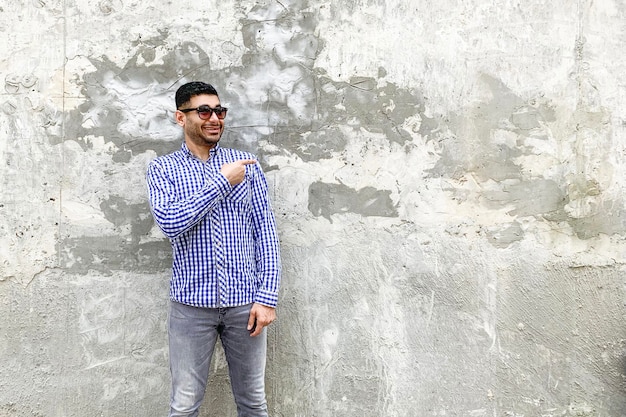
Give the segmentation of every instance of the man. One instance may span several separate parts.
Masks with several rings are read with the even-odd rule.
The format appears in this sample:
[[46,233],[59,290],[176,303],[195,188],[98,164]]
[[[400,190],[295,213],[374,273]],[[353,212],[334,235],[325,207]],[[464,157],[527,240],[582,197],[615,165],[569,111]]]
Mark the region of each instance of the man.
[[240,417],[267,416],[264,382],[266,350],[266,327],[275,320],[281,268],[275,221],[268,199],[267,182],[260,166],[252,154],[219,146],[228,109],[222,105],[214,86],[201,82],[191,82],[180,87],[176,93],[176,121],[183,129],[184,141],[180,150],[153,160],[146,171],[151,208],[155,221],[171,242],[173,253],[173,269],[170,284],[170,305],[168,321],[170,364],[172,383],[169,417],[197,416],[205,392],[213,350],[219,335],[227,359],[232,390]]

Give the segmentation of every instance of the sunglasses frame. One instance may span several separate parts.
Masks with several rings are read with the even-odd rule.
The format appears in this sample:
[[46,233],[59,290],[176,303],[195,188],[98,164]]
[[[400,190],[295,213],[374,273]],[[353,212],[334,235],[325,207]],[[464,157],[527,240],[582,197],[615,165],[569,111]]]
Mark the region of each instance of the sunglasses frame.
[[[179,109],[180,112],[186,113],[194,111],[197,111],[199,118],[203,120],[209,120],[212,116],[214,112],[220,121],[225,118],[227,114],[228,108],[220,106],[213,108],[207,105],[202,105],[196,108],[184,109]],[[208,112],[208,117],[203,117],[202,113],[203,114],[207,114]]]

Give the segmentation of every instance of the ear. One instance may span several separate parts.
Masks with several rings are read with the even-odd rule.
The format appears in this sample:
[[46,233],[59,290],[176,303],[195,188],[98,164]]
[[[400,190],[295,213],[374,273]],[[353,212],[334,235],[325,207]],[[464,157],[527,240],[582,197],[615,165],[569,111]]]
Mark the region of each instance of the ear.
[[182,112],[178,110],[176,110],[175,117],[176,123],[182,127],[184,127],[186,119],[185,114]]

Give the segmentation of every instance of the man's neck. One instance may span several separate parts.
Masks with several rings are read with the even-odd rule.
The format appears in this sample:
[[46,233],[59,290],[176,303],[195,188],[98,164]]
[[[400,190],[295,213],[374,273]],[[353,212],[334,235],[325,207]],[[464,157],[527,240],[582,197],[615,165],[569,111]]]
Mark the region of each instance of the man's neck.
[[198,158],[203,161],[207,161],[210,157],[211,150],[215,147],[215,145],[211,146],[198,146],[190,141],[186,140],[186,144],[190,152]]

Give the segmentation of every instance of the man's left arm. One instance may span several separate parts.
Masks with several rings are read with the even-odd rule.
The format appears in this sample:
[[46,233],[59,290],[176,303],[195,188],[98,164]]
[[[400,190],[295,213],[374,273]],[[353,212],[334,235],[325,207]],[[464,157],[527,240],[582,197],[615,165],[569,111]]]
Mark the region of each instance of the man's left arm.
[[275,308],[277,304],[281,277],[281,265],[279,241],[276,226],[275,217],[269,199],[267,181],[258,162],[255,166],[256,174],[253,178],[251,194],[253,215],[253,228],[258,279],[260,283],[255,295],[253,308],[251,309],[249,328],[253,327],[256,320],[256,327],[251,336],[260,335],[261,329],[276,319]]

